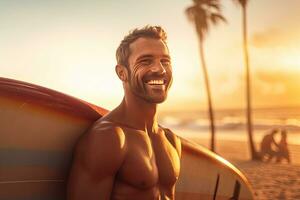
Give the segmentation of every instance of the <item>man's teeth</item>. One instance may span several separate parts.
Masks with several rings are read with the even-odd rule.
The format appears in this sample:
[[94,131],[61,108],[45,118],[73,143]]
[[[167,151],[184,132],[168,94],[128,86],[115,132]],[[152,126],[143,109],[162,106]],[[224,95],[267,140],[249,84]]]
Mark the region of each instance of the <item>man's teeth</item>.
[[162,80],[150,80],[146,83],[153,85],[160,85],[164,84],[164,81]]

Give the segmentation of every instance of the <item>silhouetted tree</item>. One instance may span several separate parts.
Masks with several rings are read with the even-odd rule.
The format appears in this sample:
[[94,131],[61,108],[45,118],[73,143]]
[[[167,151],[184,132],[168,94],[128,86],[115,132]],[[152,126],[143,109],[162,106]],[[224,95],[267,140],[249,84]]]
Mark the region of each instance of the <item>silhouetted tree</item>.
[[221,14],[220,4],[219,0],[193,0],[194,4],[186,9],[186,13],[188,17],[188,19],[194,23],[199,40],[200,56],[204,77],[207,94],[208,105],[208,109],[210,121],[211,135],[211,150],[215,152],[215,133],[214,116],[210,90],[209,79],[205,60],[204,49],[204,41],[207,34],[211,26],[211,25],[215,25],[219,22],[226,21],[224,17]]
[[260,158],[255,148],[255,146],[253,140],[252,116],[251,99],[251,82],[250,78],[249,59],[248,47],[247,36],[247,5],[249,1],[250,0],[232,0],[236,3],[241,6],[242,10],[242,21],[243,39],[243,43],[244,61],[245,67],[246,73],[245,71],[246,77],[246,91],[247,107],[246,111],[247,123],[247,129],[248,133],[251,156],[252,160],[259,160]]

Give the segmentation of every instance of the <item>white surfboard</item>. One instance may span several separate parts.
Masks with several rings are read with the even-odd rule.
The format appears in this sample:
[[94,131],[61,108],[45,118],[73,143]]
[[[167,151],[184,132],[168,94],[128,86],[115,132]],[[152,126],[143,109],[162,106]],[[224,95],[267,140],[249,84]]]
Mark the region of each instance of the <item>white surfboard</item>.
[[[4,78],[0,78],[0,199],[11,200],[65,200],[66,181],[71,163],[73,149],[78,138],[85,133],[92,123],[109,111],[102,108],[58,92],[39,86],[19,81]],[[176,188],[176,200],[217,199],[254,200],[250,185],[243,174],[227,161],[201,146],[188,141],[182,138],[182,155],[180,176]]]

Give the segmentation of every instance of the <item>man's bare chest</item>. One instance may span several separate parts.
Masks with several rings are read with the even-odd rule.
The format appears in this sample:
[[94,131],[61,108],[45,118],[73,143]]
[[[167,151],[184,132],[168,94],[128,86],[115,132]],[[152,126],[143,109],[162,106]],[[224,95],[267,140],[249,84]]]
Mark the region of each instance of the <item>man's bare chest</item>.
[[138,188],[150,188],[154,186],[171,187],[174,185],[179,175],[180,161],[177,151],[164,134],[154,134],[150,136],[144,132],[138,131],[129,130],[125,132],[126,136],[126,157],[119,171],[118,175],[118,179],[131,185]]

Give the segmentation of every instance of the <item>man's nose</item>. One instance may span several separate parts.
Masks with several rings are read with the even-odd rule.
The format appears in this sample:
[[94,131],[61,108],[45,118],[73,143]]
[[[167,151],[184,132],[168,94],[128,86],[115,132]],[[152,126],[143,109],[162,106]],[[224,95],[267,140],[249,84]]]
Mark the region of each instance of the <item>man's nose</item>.
[[166,72],[165,68],[162,64],[161,62],[159,62],[155,63],[155,64],[151,69],[152,72],[154,73],[161,74],[165,74]]

